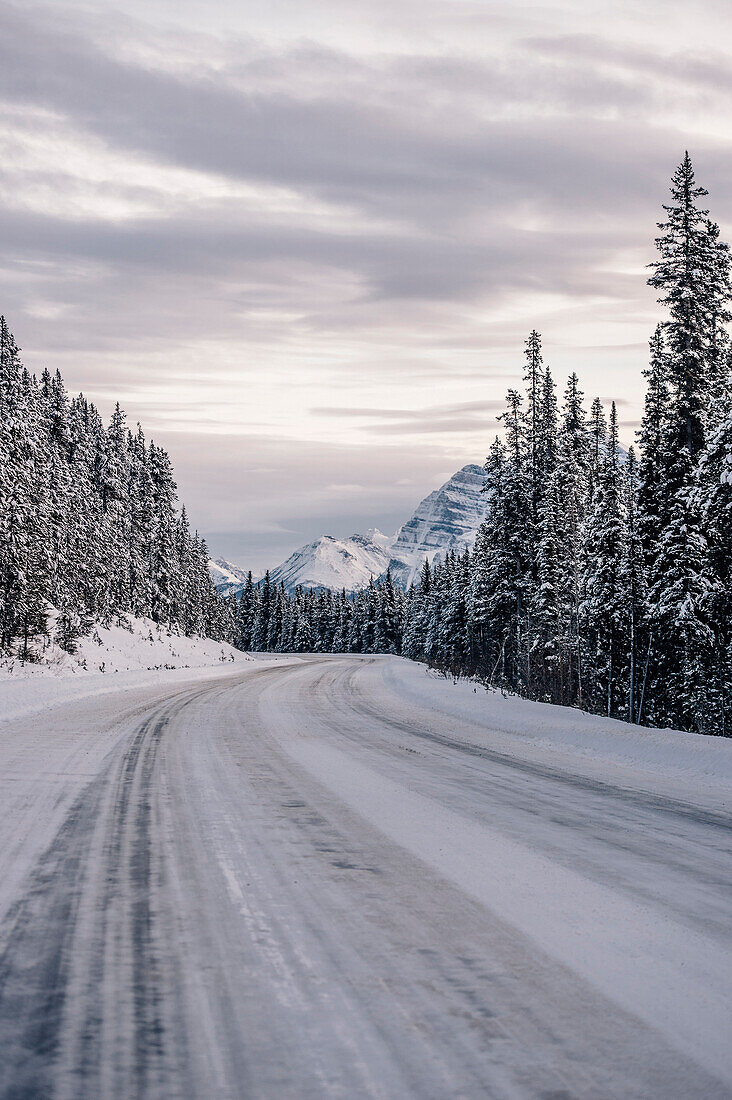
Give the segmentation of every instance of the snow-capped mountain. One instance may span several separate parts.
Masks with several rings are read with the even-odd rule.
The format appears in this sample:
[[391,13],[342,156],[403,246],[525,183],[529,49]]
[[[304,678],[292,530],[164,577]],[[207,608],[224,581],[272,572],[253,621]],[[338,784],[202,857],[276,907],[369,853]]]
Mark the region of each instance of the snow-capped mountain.
[[248,573],[240,567],[224,558],[208,561],[209,573],[216,587],[224,596],[231,591],[240,587],[246,579]]
[[484,474],[481,465],[469,464],[458,471],[442,486],[428,495],[418,506],[410,520],[399,529],[391,551],[390,568],[394,581],[405,588],[418,579],[424,559],[429,558],[431,562],[438,554],[443,557],[451,550],[461,551],[473,545],[476,533],[485,513],[485,497],[482,493]]
[[393,538],[384,535],[378,530],[372,529],[365,535],[355,534],[349,538],[339,539],[326,535],[298,549],[282,564],[270,572],[270,579],[275,585],[282,581],[287,590],[291,591],[298,585],[308,588],[327,588],[354,591],[367,585],[371,577],[375,579],[383,573],[388,565]]
[[[444,555],[451,550],[461,551],[473,544],[477,529],[484,516],[485,498],[481,492],[484,479],[482,467],[471,463],[455,473],[446,483],[423,499],[409,520],[392,536],[385,535],[377,529],[370,529],[365,535],[357,534],[341,540],[327,534],[297,549],[285,562],[270,571],[270,581],[278,586],[281,581],[289,592],[296,587],[358,590],[390,569],[395,583],[406,588],[418,578],[424,559]],[[244,570],[223,558],[209,563],[210,572],[218,589],[224,594],[240,591],[247,575]]]

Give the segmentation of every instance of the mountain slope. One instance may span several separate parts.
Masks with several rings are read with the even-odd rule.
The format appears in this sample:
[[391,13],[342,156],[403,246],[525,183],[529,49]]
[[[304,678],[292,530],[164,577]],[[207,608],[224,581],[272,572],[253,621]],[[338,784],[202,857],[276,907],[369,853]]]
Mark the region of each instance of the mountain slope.
[[[325,535],[297,549],[281,564],[270,571],[270,580],[277,585],[281,582],[290,593],[295,587],[345,589],[351,592],[367,586],[371,578],[379,578],[389,566],[395,583],[406,588],[417,579],[425,558],[433,559],[454,549],[459,552],[473,544],[477,529],[484,516],[485,500],[482,491],[484,476],[482,466],[470,464],[459,470],[444,484],[421,501],[411,517],[392,538],[375,529],[343,539]],[[208,563],[216,587],[223,595],[239,591],[246,579],[246,572],[222,557]]]
[[461,551],[473,545],[477,529],[485,514],[485,499],[482,493],[484,478],[482,466],[470,463],[458,471],[443,485],[429,494],[418,506],[410,520],[399,529],[391,552],[390,569],[395,582],[406,588],[418,578],[424,558],[433,560],[438,553],[441,557],[451,550]]
[[377,531],[371,531],[366,535],[355,534],[349,538],[339,539],[326,535],[298,549],[282,564],[270,572],[270,579],[275,585],[282,581],[287,590],[291,591],[298,585],[308,588],[325,588],[355,590],[367,585],[371,577],[375,578],[385,571],[389,561],[391,540]]
[[239,588],[246,580],[247,572],[240,567],[224,558],[208,561],[209,573],[215,586],[222,595],[226,595],[231,591]]

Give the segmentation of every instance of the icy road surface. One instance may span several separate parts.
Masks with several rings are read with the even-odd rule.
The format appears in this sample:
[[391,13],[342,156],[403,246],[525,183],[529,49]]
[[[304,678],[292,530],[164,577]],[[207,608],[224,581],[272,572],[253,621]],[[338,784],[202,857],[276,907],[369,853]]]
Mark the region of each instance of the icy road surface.
[[405,1098],[712,1098],[732,1096],[732,1011],[730,807],[715,777],[732,745],[641,731],[456,687],[396,658],[295,657],[255,661],[226,675],[200,671],[187,683],[135,682],[100,695],[66,699],[0,724],[0,1096],[11,1098]]

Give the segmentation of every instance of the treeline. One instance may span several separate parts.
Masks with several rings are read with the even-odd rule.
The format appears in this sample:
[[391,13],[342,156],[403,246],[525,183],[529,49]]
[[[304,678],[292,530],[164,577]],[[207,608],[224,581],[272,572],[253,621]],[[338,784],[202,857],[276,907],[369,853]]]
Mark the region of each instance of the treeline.
[[234,625],[233,644],[242,650],[287,652],[400,653],[407,597],[403,591],[395,587],[388,570],[384,580],[372,581],[368,587],[354,594],[326,590],[307,590],[299,587],[290,595],[281,584],[272,586],[268,571],[262,581],[255,583],[250,572],[238,599],[232,596]]
[[650,279],[668,313],[651,338],[645,409],[638,438],[640,457],[620,450],[615,405],[607,422],[597,400],[587,416],[576,375],[571,375],[559,410],[554,381],[542,358],[540,337],[533,331],[526,344],[525,394],[508,391],[504,440],[495,441],[486,464],[487,515],[471,555],[425,573],[410,601],[403,652],[456,673],[471,673],[532,698],[578,706],[645,724],[725,735],[732,733],[732,399],[729,338],[730,256],[718,228],[698,202],[707,192],[696,184],[688,153],[674,176]]
[[620,449],[615,404],[607,414],[597,399],[588,414],[576,374],[571,375],[560,401],[536,331],[528,337],[525,356],[525,392],[508,391],[504,438],[494,442],[486,464],[486,516],[472,551],[423,568],[420,582],[407,594],[395,593],[389,578],[352,597],[327,593],[269,594],[269,606],[277,605],[272,635],[265,628],[264,597],[249,587],[242,622],[256,624],[239,632],[244,648],[293,648],[361,652],[397,652],[457,675],[477,675],[487,683],[539,700],[576,706],[643,724],[725,735],[732,734],[732,397],[729,335],[730,255],[700,199],[708,193],[696,184],[688,153],[674,176],[650,279],[668,313],[651,338],[645,408],[638,439],[639,453]]
[[33,660],[36,640],[48,634],[51,608],[58,614],[53,617],[55,640],[70,652],[94,620],[108,623],[117,615],[147,616],[182,632],[224,638],[232,632],[229,610],[217,593],[208,574],[208,554],[204,541],[190,529],[185,509],[178,511],[171,463],[165,451],[146,440],[140,428],[131,433],[118,406],[106,426],[95,407],[81,395],[70,400],[60,375],[44,372],[40,380],[25,370],[5,319],[0,317],[0,652]]

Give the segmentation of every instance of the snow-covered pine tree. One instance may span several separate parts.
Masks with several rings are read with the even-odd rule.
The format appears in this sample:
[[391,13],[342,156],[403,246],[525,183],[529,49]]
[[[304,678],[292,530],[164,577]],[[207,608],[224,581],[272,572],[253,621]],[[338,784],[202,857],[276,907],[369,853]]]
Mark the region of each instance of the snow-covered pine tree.
[[656,668],[652,706],[648,704],[655,724],[672,726],[698,732],[707,732],[709,725],[707,680],[714,646],[714,636],[706,617],[706,610],[715,598],[715,584],[707,569],[708,543],[701,529],[700,517],[691,496],[676,492],[669,524],[661,536],[658,559],[662,566],[657,568],[649,588],[649,622],[654,640]]
[[[179,549],[176,544],[175,513],[176,489],[169,457],[165,451],[151,443],[147,453],[153,498],[154,526],[152,535],[150,573],[152,588],[151,606],[153,618],[162,623],[175,623],[182,609],[179,591],[181,579]],[[118,513],[116,507],[113,512],[114,522]],[[110,508],[108,504],[105,515],[109,514]],[[112,544],[116,549],[117,545],[115,540]]]
[[267,570],[263,579],[257,588],[253,619],[251,646],[252,650],[259,652],[266,651],[268,646],[270,613],[273,593],[269,570]]
[[635,450],[630,447],[625,467],[624,492],[624,531],[621,570],[621,584],[624,613],[622,624],[622,635],[625,652],[627,711],[628,722],[638,722],[641,717],[647,670],[646,662],[648,637],[647,610],[647,590],[645,560],[642,537],[638,517],[639,474]]
[[[713,648],[713,632],[704,614],[714,586],[706,571],[707,541],[694,491],[699,459],[704,450],[713,394],[719,396],[719,328],[729,319],[730,279],[729,253],[698,200],[708,193],[696,183],[688,151],[672,179],[670,204],[665,204],[666,220],[658,224],[662,234],[656,241],[659,255],[648,283],[660,292],[659,301],[668,308],[668,319],[663,325],[668,395],[663,423],[661,454],[664,464],[662,490],[667,515],[661,517],[657,551],[650,547],[649,591],[652,638],[652,712],[658,720],[670,720],[693,730],[708,726],[706,685]],[[645,491],[642,495],[645,521]]]
[[410,589],[408,596],[402,644],[402,653],[412,660],[426,660],[428,633],[431,616],[432,586],[432,572],[429,559],[424,558],[418,584]]
[[295,597],[298,612],[297,617],[297,624],[293,644],[294,652],[312,652],[314,648],[314,635],[312,627],[311,600],[311,592],[304,593],[301,589]]
[[557,702],[564,701],[565,670],[564,666],[563,639],[566,621],[566,609],[563,597],[563,518],[558,466],[558,414],[555,384],[548,368],[545,373],[542,406],[539,467],[542,489],[538,519],[536,558],[537,586],[535,599],[533,645],[536,684],[541,698]]
[[732,388],[727,385],[715,408],[715,423],[708,429],[705,447],[700,456],[691,497],[691,508],[699,517],[706,541],[706,567],[711,582],[704,608],[704,617],[713,635],[707,682],[708,730],[726,736],[732,735]]
[[342,589],[339,595],[336,616],[336,627],[333,640],[333,651],[337,653],[343,653],[348,652],[349,640],[349,632],[351,612],[351,603],[347,596],[345,589]]
[[718,231],[708,219],[708,210],[699,207],[696,200],[709,194],[704,187],[696,185],[693,167],[688,151],[671,181],[671,203],[665,204],[666,220],[658,224],[662,234],[655,241],[660,257],[650,265],[653,271],[648,284],[660,291],[659,302],[668,307],[669,317],[663,326],[666,349],[666,366],[670,392],[666,416],[667,450],[670,456],[668,472],[670,494],[689,488],[694,463],[705,443],[705,425],[712,380],[717,372],[719,325],[729,320],[730,266],[728,247],[718,240]]
[[639,501],[640,525],[647,565],[651,569],[654,564],[661,532],[668,523],[670,508],[668,472],[671,456],[667,449],[669,441],[667,427],[669,399],[669,371],[662,327],[658,325],[650,341],[650,359],[648,368],[643,372],[647,382],[644,411],[638,438],[641,455],[639,466]]
[[388,567],[384,579],[377,587],[377,610],[374,637],[374,652],[398,654],[401,649],[400,626],[396,594],[390,569]]
[[563,642],[566,667],[565,698],[582,700],[582,648],[580,634],[580,607],[583,596],[581,552],[583,526],[590,502],[592,479],[592,458],[593,442],[587,426],[578,376],[573,372],[567,383],[559,432],[557,460],[557,481],[559,498],[561,505],[561,553],[564,563],[561,601],[566,611]]
[[581,610],[581,625],[587,651],[586,689],[593,706],[612,716],[621,712],[628,655],[624,634],[627,617],[627,605],[623,581],[625,537],[624,497],[620,457],[616,407],[613,401],[605,453],[602,457],[591,507],[584,529],[584,542],[582,552],[584,567],[584,597]]
[[537,523],[540,492],[540,479],[539,462],[541,411],[544,389],[544,369],[542,353],[541,336],[534,328],[525,343],[525,368],[524,379],[527,389],[527,399],[525,417],[525,429],[528,472],[531,504],[531,514],[534,527]]
[[[477,668],[491,682],[512,683],[519,672],[521,627],[519,618],[522,597],[525,593],[527,578],[526,564],[521,551],[528,548],[515,544],[519,526],[514,522],[515,480],[507,447],[498,437],[491,448],[486,463],[486,517],[477,534],[470,589],[470,616],[477,647]],[[518,502],[528,503],[527,498],[519,495]]]
[[[507,395],[507,411],[501,418],[506,426],[506,459],[500,476],[500,493],[495,493],[491,504],[493,511],[491,529],[494,540],[493,552],[495,557],[492,567],[494,591],[492,606],[494,636],[501,635],[501,667],[506,670],[510,681],[528,684],[530,680],[530,640],[527,629],[532,597],[532,552],[535,532],[534,507],[541,503],[539,461],[543,451],[538,438],[531,442],[529,432],[539,433],[541,444],[545,444],[545,408],[539,408],[535,426],[528,427],[535,419],[534,411],[524,416],[521,395],[510,389]],[[538,353],[535,349],[531,360],[534,364]],[[544,374],[541,380],[544,387],[548,376]],[[529,401],[533,400],[530,390]]]
[[598,481],[607,439],[607,424],[603,404],[599,398],[595,398],[592,403],[590,417],[591,451],[591,479],[590,496]]

